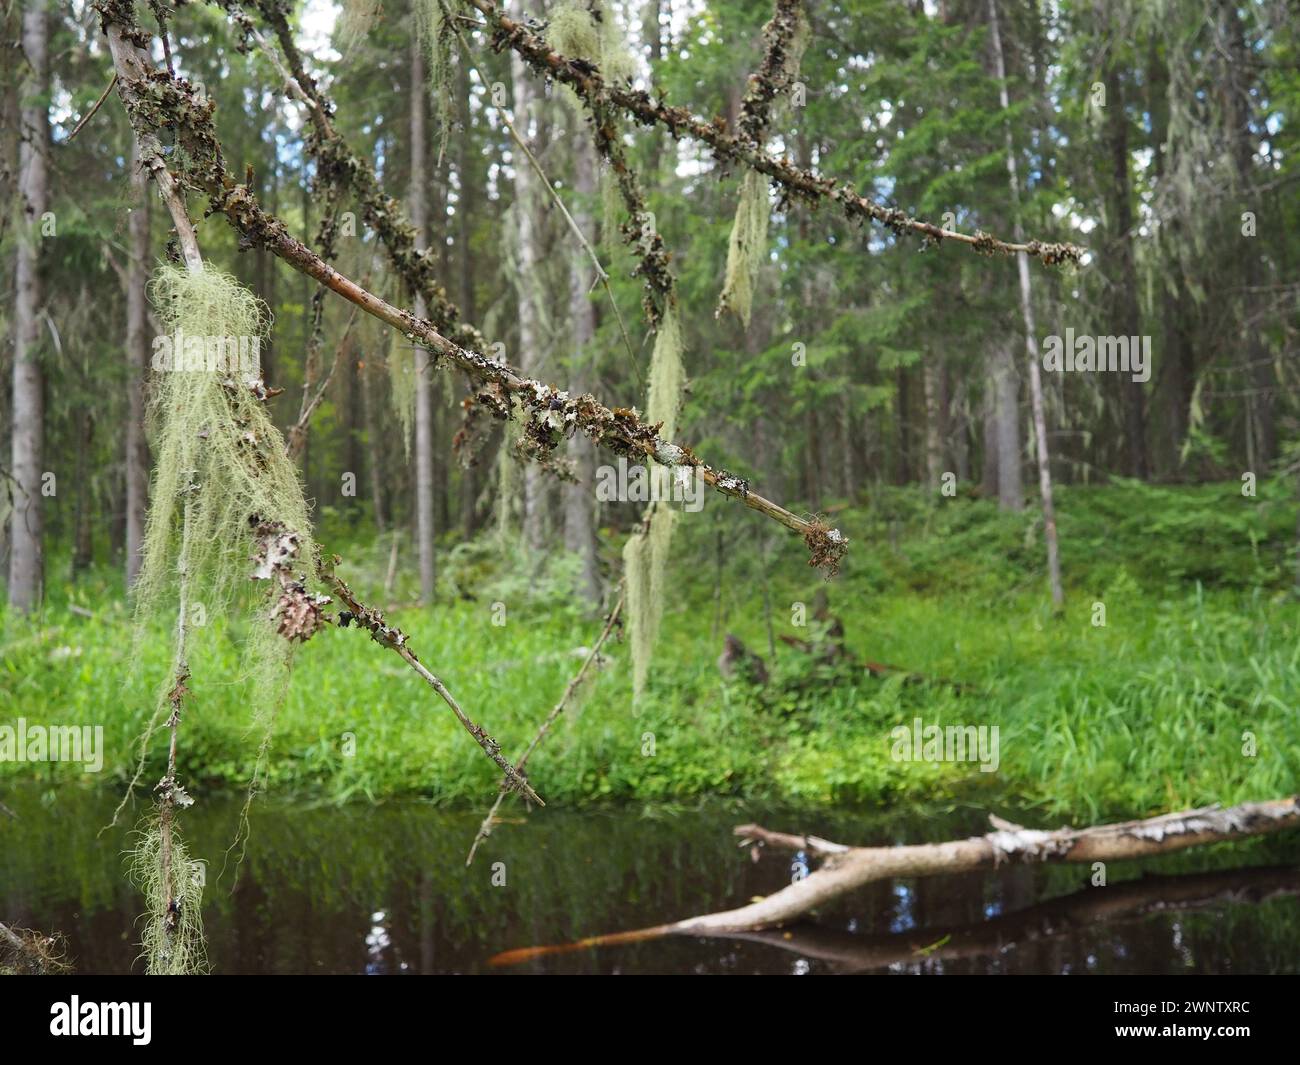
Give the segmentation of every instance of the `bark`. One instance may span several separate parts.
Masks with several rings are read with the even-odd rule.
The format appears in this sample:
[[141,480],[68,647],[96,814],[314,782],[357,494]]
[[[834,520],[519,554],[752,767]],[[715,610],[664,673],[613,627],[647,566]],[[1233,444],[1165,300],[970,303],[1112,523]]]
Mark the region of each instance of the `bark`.
[[[1040,358],[1034,317],[1033,296],[1027,255],[1017,251],[1016,256],[1029,371],[1031,407],[1035,436],[1040,493],[1048,560],[1049,583],[1054,607],[1059,610],[1063,604],[1063,591],[1061,582],[1058,544],[1040,367]],[[997,0],[989,0],[993,48],[999,82],[1000,102],[1004,112],[1010,107],[1006,83],[1006,68],[999,22]],[[1015,218],[1013,229],[1019,241],[1021,232],[1019,216],[1020,186],[1013,138],[1009,124],[1006,129],[1008,178]]]
[[812,911],[866,885],[892,879],[951,875],[999,868],[1009,863],[1083,863],[1125,861],[1172,853],[1183,849],[1300,827],[1300,795],[1283,799],[1249,803],[1225,809],[1215,806],[1132,821],[1080,829],[1032,830],[991,817],[994,830],[980,837],[930,844],[856,848],[812,836],[773,832],[756,825],[737,826],[735,835],[769,846],[805,852],[824,861],[821,866],[806,877],[769,896],[739,908],[629,932],[598,936],[564,947],[525,948],[495,956],[491,964],[513,964],[559,950],[646,940],[671,935],[712,936],[779,928],[804,918]]
[[48,205],[48,19],[45,0],[29,0],[23,15],[22,60],[25,64],[21,85],[19,169],[20,227],[16,241],[13,382],[12,386],[11,467],[13,499],[10,534],[9,605],[20,612],[32,611],[40,603],[43,581],[43,532],[42,493],[44,410],[44,382],[39,350],[43,293],[40,271],[41,218]]
[[[413,371],[415,375],[415,412],[416,524],[422,603],[428,606],[433,602],[436,578],[434,547],[434,498],[433,411],[430,384],[430,353],[418,345],[413,351]],[[416,246],[422,247],[427,244],[426,219],[427,196],[425,182],[427,152],[424,55],[422,42],[413,34],[410,45],[410,148],[411,154],[409,204]],[[427,312],[423,294],[416,293],[415,312],[421,319]]]
[[[569,452],[578,481],[565,486],[564,533],[566,550],[578,554],[582,560],[579,592],[592,609],[599,606],[602,595],[595,528],[595,448],[587,438],[575,437],[570,441]],[[570,374],[571,390],[579,395],[591,386],[593,361],[595,357],[596,309],[589,295],[592,265],[585,251],[576,248],[570,260],[570,303],[573,331],[573,367]],[[573,154],[575,203],[571,214],[582,233],[592,233],[594,228],[590,205],[596,192],[594,151],[585,137],[578,144]]]
[[148,500],[149,454],[144,428],[146,376],[149,364],[148,309],[146,289],[149,266],[149,213],[148,180],[133,140],[131,162],[133,202],[128,221],[127,313],[126,334],[128,413],[125,444],[126,512],[126,581],[129,588],[134,583],[140,568]]

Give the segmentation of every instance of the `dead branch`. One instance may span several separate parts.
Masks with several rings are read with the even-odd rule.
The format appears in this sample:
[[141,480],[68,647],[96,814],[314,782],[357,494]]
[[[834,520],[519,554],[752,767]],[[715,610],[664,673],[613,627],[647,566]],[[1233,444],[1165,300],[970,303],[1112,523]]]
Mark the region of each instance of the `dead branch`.
[[[339,614],[339,625],[346,628],[353,622],[370,632],[372,639],[396,653],[414,669],[451,709],[464,729],[470,734],[493,762],[501,769],[510,788],[521,792],[540,807],[546,805],[524,778],[520,770],[510,764],[500,753],[500,744],[468,717],[441,680],[420,662],[408,645],[408,638],[401,630],[388,624],[378,610],[367,607],[356,598],[346,583],[332,572],[332,567],[322,567],[321,575],[347,609]],[[336,555],[333,563],[339,563]]]
[[500,11],[490,0],[466,0],[482,13],[493,30],[494,47],[514,49],[541,77],[566,83],[597,109],[616,108],[626,112],[646,126],[662,125],[675,137],[687,136],[707,144],[720,159],[745,165],[765,175],[778,184],[788,197],[814,206],[824,201],[837,205],[850,222],[868,222],[883,225],[897,234],[911,233],[933,243],[953,241],[971,246],[976,252],[1011,254],[1022,252],[1049,265],[1080,261],[1084,250],[1071,243],[1007,242],[980,231],[973,235],[956,232],[913,217],[898,208],[885,207],[857,194],[851,185],[796,166],[789,159],[770,156],[760,145],[746,136],[728,133],[724,120],[706,121],[683,107],[672,107],[645,91],[606,83],[594,65],[554,53],[544,39]]
[[1146,876],[1101,887],[1088,888],[982,921],[963,925],[939,925],[892,934],[867,936],[812,924],[798,924],[790,929],[727,933],[726,938],[761,943],[834,965],[838,971],[848,973],[935,961],[952,961],[1002,954],[1009,949],[1064,938],[1096,924],[1111,927],[1141,920],[1153,914],[1192,912],[1228,904],[1261,903],[1300,895],[1300,869],[1293,867],[1256,867],[1195,874]]
[[[541,725],[528,745],[516,760],[515,767],[517,773],[523,776],[529,758],[541,743],[556,721],[564,711],[594,662],[598,661],[601,648],[618,625],[624,598],[622,590],[606,620],[602,632],[576,674],[570,680],[560,698]],[[482,823],[468,853],[466,866],[470,865],[481,842],[489,836],[501,805],[511,788],[509,780],[503,780],[494,803]]]
[[211,211],[223,213],[248,244],[264,246],[299,271],[305,273],[371,315],[396,328],[500,394],[495,412],[501,417],[516,416],[515,403],[526,420],[526,430],[542,451],[553,450],[563,439],[580,430],[615,454],[646,456],[666,466],[697,467],[705,483],[802,535],[811,550],[813,563],[833,573],[848,544],[847,537],[815,520],[804,519],[753,491],[744,480],[705,464],[688,448],[661,439],[658,425],[645,424],[634,409],[606,407],[589,394],[575,398],[555,387],[526,378],[508,366],[458,344],[439,333],[430,322],[392,306],[340,273],[291,235],[281,221],[263,210],[249,186],[236,183],[225,168],[212,120],[213,102],[198,98],[189,81],[152,66],[145,49],[150,37],[133,24],[131,8],[121,0],[96,0],[119,76],[118,92],[139,135],[147,139],[141,150],[161,188],[177,186],[161,157],[155,131],[169,125],[174,126],[187,163],[184,179],[209,194]]
[[[1300,796],[1242,804],[1226,809],[1214,806],[1145,819],[1079,829],[1031,830],[991,817],[995,830],[983,836],[941,843],[887,847],[847,847],[812,838],[772,832],[754,824],[738,826],[734,832],[745,839],[785,848],[812,849],[826,858],[822,865],[808,876],[763,899],[737,909],[699,916],[651,928],[582,940],[582,947],[642,941],[669,935],[725,935],[782,927],[867,884],[887,879],[955,874],[995,868],[1012,861],[1085,863],[1130,860],[1193,847],[1300,827]],[[492,964],[515,964],[555,949],[542,947],[504,952],[492,959]]]

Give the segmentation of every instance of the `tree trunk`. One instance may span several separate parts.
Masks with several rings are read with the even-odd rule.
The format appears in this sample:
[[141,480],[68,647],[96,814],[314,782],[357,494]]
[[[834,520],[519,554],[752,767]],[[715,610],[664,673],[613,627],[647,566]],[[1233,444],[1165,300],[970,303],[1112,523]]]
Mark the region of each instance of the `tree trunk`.
[[149,265],[149,211],[148,178],[139,164],[138,151],[132,138],[131,178],[134,202],[128,218],[129,259],[127,281],[127,312],[126,335],[128,415],[125,437],[126,521],[125,569],[127,586],[132,586],[139,572],[148,501],[149,453],[144,431],[146,378],[149,364],[148,314],[146,289]]
[[[427,349],[416,347],[413,353],[413,371],[415,375],[415,453],[416,504],[415,528],[418,550],[422,604],[432,604],[435,593],[433,409],[429,384],[430,358]],[[410,147],[411,155],[409,205],[411,223],[415,230],[417,246],[427,244],[427,192],[425,185],[427,147],[425,67],[422,42],[413,35],[410,47]],[[428,313],[422,295],[416,294],[414,314],[422,319]]]
[[[1049,582],[1054,606],[1058,609],[1063,605],[1063,591],[1061,582],[1058,544],[1040,368],[1040,358],[1036,331],[1028,257],[1023,251],[1016,255],[1029,370],[1031,408],[1035,434],[1041,503],[1048,560]],[[1006,68],[998,17],[997,0],[989,0],[992,40],[998,76],[1001,108],[1006,112],[1010,106],[1006,83]],[[1008,177],[1014,215],[1013,228],[1014,240],[1018,243],[1024,241],[1019,213],[1020,189],[1013,138],[1009,124],[1006,128]]]
[[[594,487],[596,460],[594,443],[581,433],[574,435],[567,447],[579,481],[565,487],[564,533],[566,549],[582,558],[580,593],[594,610],[599,607],[602,595],[595,529],[595,498]],[[573,394],[582,394],[590,390],[592,383],[593,342],[596,334],[596,309],[589,295],[593,267],[583,248],[574,247],[570,262],[570,304],[573,327],[573,364],[570,374],[570,389]],[[596,191],[594,150],[584,137],[575,148],[573,157],[575,198],[572,210],[573,219],[582,233],[590,237],[594,227],[590,206]]]
[[1016,512],[1024,510],[1024,496],[1021,466],[1021,444],[1019,420],[1019,379],[1010,340],[999,337],[994,350],[992,364],[993,413],[996,447],[996,483],[1000,509]]
[[925,432],[925,447],[927,486],[931,492],[938,492],[944,464],[944,443],[947,434],[946,417],[946,398],[943,385],[943,368],[932,355],[927,355],[923,369],[923,381],[926,419]]
[[21,87],[19,171],[20,224],[16,242],[15,283],[15,318],[11,436],[12,446],[13,509],[11,519],[8,603],[21,613],[33,610],[40,601],[43,579],[43,516],[41,507],[44,415],[43,376],[39,348],[43,296],[39,267],[42,217],[47,205],[48,100],[48,21],[45,0],[30,0],[23,15],[22,44],[24,68]]
[[[1104,77],[1106,108],[1105,139],[1111,165],[1111,178],[1106,184],[1107,216],[1111,229],[1107,273],[1112,295],[1111,305],[1116,335],[1137,338],[1141,330],[1137,274],[1134,253],[1134,223],[1130,192],[1128,122],[1119,67],[1112,47],[1107,52],[1108,57]],[[1150,475],[1146,441],[1146,404],[1143,384],[1118,374],[1124,423],[1126,471],[1129,476],[1145,479]],[[1118,39],[1118,26],[1109,36],[1112,43]]]
[[[538,269],[542,254],[538,220],[541,196],[538,178],[520,151],[514,151],[513,158],[517,243],[518,317],[520,350],[516,361],[526,378],[541,375],[541,322],[536,297],[539,282]],[[546,490],[542,471],[536,463],[528,462],[524,468],[523,530],[525,542],[533,549],[540,550],[546,541]],[[521,137],[535,153],[538,148],[533,132],[534,114],[539,97],[527,67],[517,53],[512,51],[511,58],[515,125]],[[524,18],[523,3],[515,2],[510,5],[517,17]]]
[[[1243,254],[1240,273],[1235,280],[1244,291],[1238,305],[1248,379],[1251,383],[1248,399],[1248,426],[1253,425],[1253,439],[1247,442],[1248,453],[1254,452],[1253,467],[1261,473],[1269,467],[1277,454],[1275,398],[1276,383],[1272,359],[1261,337],[1261,328],[1255,314],[1262,277],[1259,237],[1242,237]],[[1235,191],[1245,205],[1256,203],[1254,161],[1257,144],[1252,129],[1252,86],[1247,79],[1257,60],[1248,45],[1237,6],[1229,0],[1219,0],[1224,92],[1224,117],[1228,126],[1227,135],[1234,172]]]

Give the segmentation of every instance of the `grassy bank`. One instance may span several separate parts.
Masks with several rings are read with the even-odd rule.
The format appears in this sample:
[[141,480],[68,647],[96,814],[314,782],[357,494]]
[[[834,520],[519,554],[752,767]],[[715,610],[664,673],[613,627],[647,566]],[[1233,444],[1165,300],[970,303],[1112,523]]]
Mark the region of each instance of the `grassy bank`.
[[[618,645],[574,712],[533,759],[529,777],[547,801],[569,805],[601,799],[682,799],[717,794],[806,803],[893,804],[924,795],[1007,803],[1082,820],[1288,794],[1300,778],[1300,631],[1292,586],[1295,510],[1286,485],[1262,485],[1259,498],[1244,499],[1235,485],[1163,490],[1125,484],[1064,490],[1059,505],[1068,608],[1058,619],[1046,607],[1040,529],[1033,511],[1007,516],[986,502],[961,497],[935,505],[915,491],[887,491],[832,516],[853,542],[843,574],[825,588],[852,654],[965,686],[811,667],[806,656],[780,644],[765,687],[721,679],[715,663],[726,631],[768,658],[768,618],[775,634],[810,635],[792,623],[793,603],[811,604],[821,581],[804,563],[802,548],[721,501],[684,521],[662,642],[643,703],[632,707],[626,647]],[[494,792],[496,772],[413,672],[358,631],[331,629],[301,648],[275,729],[269,784],[278,792],[344,800],[416,795],[447,803],[482,803]],[[541,573],[485,544],[453,551],[443,571],[447,596],[434,610],[396,609],[390,615],[468,709],[512,753],[532,735],[596,634],[598,624],[573,608],[563,565]],[[93,777],[74,766],[0,763],[0,780],[13,775],[118,788],[134,767],[135,742],[169,671],[165,622],[129,670],[129,618],[115,574],[105,567],[72,586],[55,586],[40,623],[6,617],[0,658],[3,722],[104,725],[105,771]],[[193,657],[193,700],[185,720],[180,767],[193,792],[245,787],[260,742],[241,672],[238,628],[212,618]],[[927,724],[999,727],[1000,766],[894,761],[889,731],[920,717]],[[322,541],[347,558],[341,572],[376,602],[388,556],[387,540],[354,547],[326,514]],[[162,743],[156,743],[144,780],[151,786],[161,773]],[[399,578],[391,599],[410,601],[410,584]]]

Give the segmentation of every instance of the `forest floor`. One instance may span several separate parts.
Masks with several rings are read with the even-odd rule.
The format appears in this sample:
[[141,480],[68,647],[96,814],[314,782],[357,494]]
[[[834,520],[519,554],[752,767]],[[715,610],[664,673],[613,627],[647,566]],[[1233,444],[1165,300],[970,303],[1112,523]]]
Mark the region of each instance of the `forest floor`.
[[[1067,598],[1064,614],[1053,617],[1042,577],[1041,523],[1033,509],[1006,515],[984,500],[961,497],[936,504],[916,490],[884,489],[865,505],[833,508],[833,520],[853,541],[842,575],[827,585],[803,563],[801,543],[779,539],[758,522],[689,514],[675,554],[673,586],[648,690],[633,707],[626,645],[612,644],[604,667],[531,761],[529,779],[548,803],[570,806],[604,800],[686,800],[712,795],[818,804],[898,805],[920,797],[1012,806],[1081,822],[1290,794],[1300,773],[1300,603],[1293,592],[1296,510],[1288,484],[1261,484],[1258,497],[1242,497],[1239,484],[1163,489],[1124,483],[1062,489],[1058,503]],[[299,649],[275,730],[267,785],[282,796],[371,801],[400,796],[482,807],[495,793],[497,773],[417,675],[358,631],[330,628]],[[420,655],[512,757],[531,737],[600,629],[574,607],[565,564],[533,573],[485,541],[444,554],[443,598],[431,612],[398,605],[388,613]],[[0,762],[0,775],[121,788],[135,767],[138,738],[160,687],[170,683],[165,621],[130,666],[130,617],[115,570],[105,565],[68,584],[51,579],[50,602],[38,625],[9,616],[0,647],[1,725],[103,725],[104,771],[92,775],[77,765]],[[195,649],[178,765],[190,793],[245,789],[261,742],[240,661],[239,625],[211,619]],[[997,769],[985,773],[975,761],[897,760],[896,730],[918,723],[998,729]],[[339,569],[366,601],[380,604],[390,541],[347,532],[336,514],[325,513],[321,541],[346,559]],[[896,665],[923,678],[873,674],[859,665],[819,666],[778,637],[817,638],[814,605],[821,586],[852,658]],[[767,684],[722,678],[716,663],[727,631],[769,661]],[[151,788],[165,754],[159,737],[142,781]],[[410,603],[409,579],[400,577],[387,602]],[[717,569],[718,529],[733,537]]]

